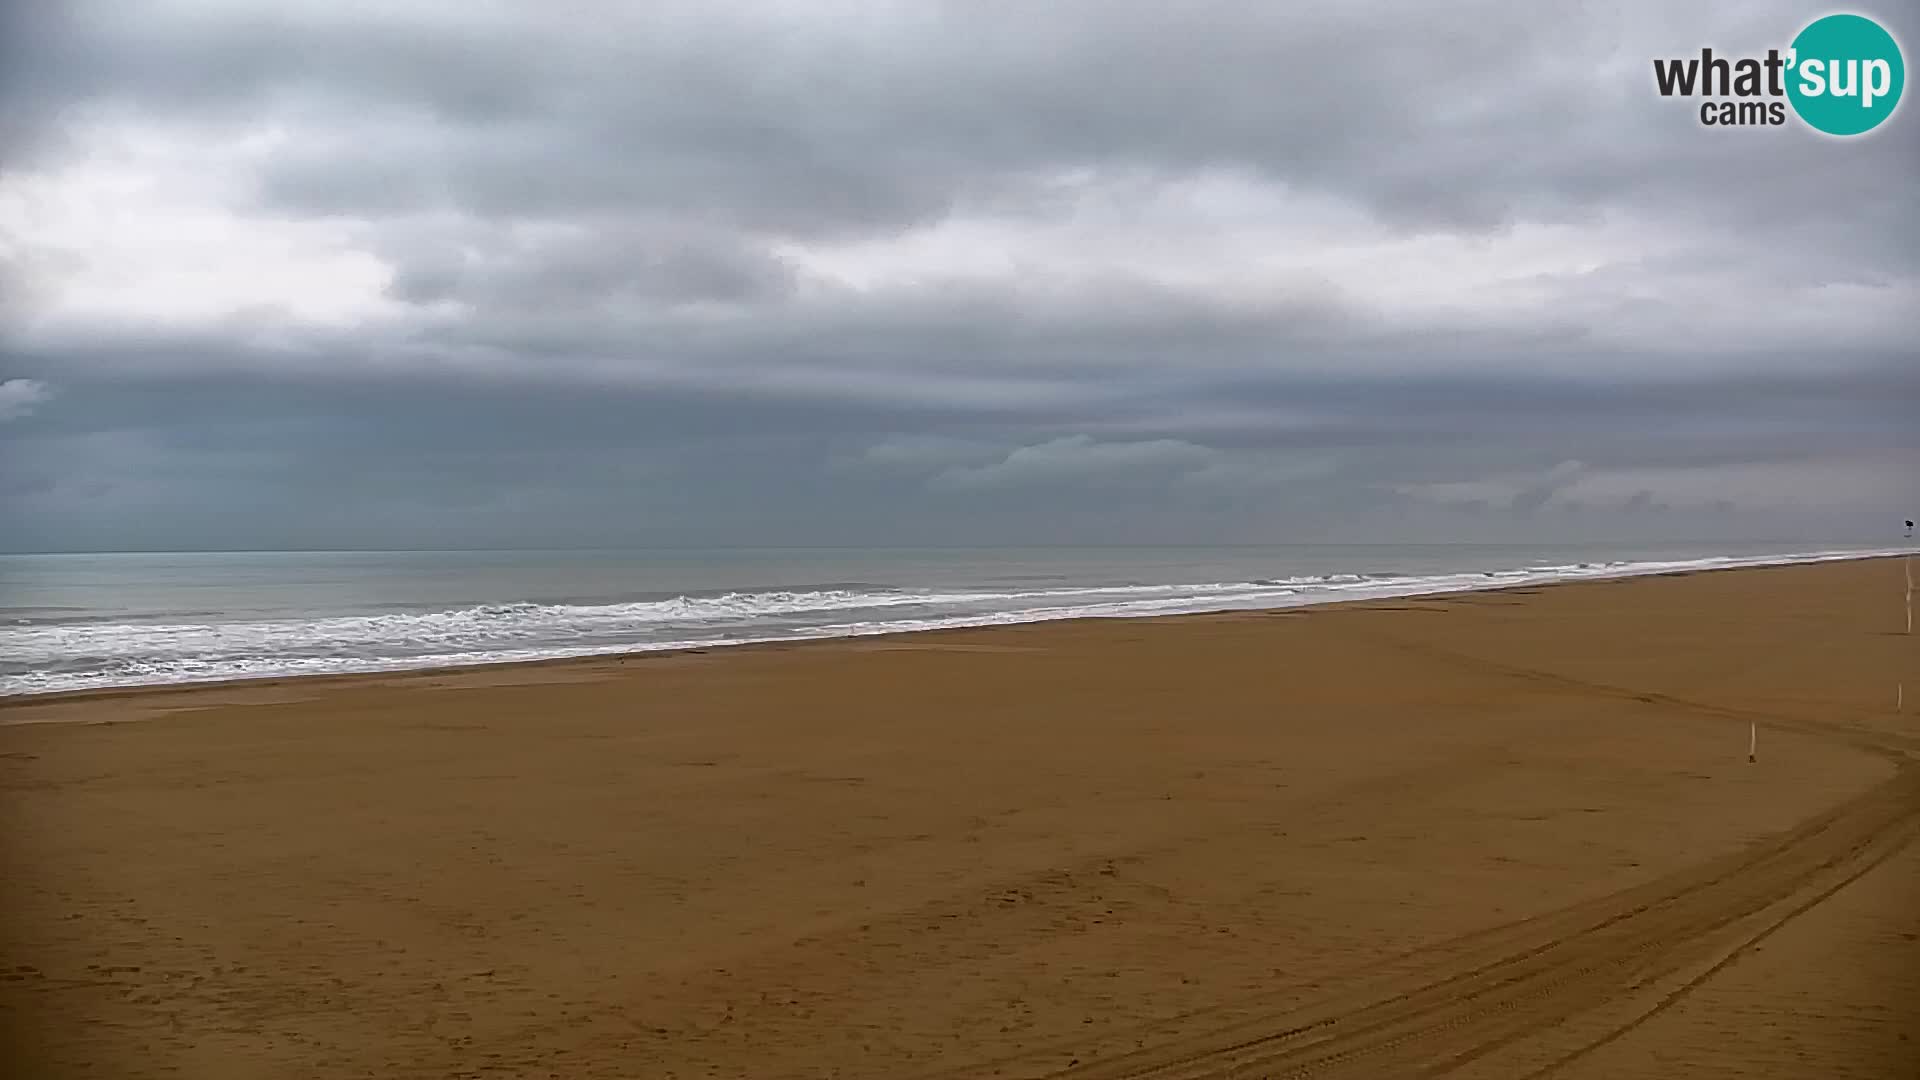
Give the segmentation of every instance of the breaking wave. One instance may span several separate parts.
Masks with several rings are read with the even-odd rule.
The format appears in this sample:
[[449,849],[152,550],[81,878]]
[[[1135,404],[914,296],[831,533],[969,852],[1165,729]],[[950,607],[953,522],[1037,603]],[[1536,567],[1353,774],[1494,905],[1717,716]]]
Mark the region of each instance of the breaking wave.
[[919,590],[871,586],[730,592],[600,604],[518,602],[439,610],[292,618],[222,619],[199,611],[151,621],[104,621],[96,617],[26,619],[0,629],[0,694],[17,695],[135,685],[450,666],[1081,618],[1142,616],[1289,607],[1334,600],[1418,595],[1580,579],[1856,558],[1889,552],[1848,551],[1766,556],[1560,564],[1424,575],[1345,573],[1174,585],[1118,585],[1009,590]]

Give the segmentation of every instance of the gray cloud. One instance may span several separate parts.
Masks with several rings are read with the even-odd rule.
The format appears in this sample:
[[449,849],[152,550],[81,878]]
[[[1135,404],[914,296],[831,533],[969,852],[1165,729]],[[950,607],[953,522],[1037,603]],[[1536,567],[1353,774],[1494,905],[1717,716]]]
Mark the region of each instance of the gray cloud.
[[1022,486],[1132,484],[1143,478],[1159,478],[1199,468],[1212,460],[1215,452],[1192,443],[1170,439],[1129,442],[1100,442],[1084,435],[1073,435],[1014,449],[999,460],[984,465],[950,467],[936,474],[930,482],[938,488],[971,489]]
[[43,410],[0,436],[0,495],[44,545],[98,543],[135,523],[168,544],[253,528],[260,543],[535,542],[921,537],[1366,535],[1386,522],[1456,536],[1488,530],[1847,528],[1919,495],[1911,403],[1919,400],[1920,221],[1906,180],[1920,154],[1912,107],[1864,140],[1820,140],[1797,128],[1710,132],[1651,88],[1652,57],[1776,46],[1821,8],[1798,3],[1588,8],[1365,3],[1314,13],[1229,3],[916,4],[839,19],[753,5],[238,5],[173,0],[149,5],[8,5],[0,60],[0,130],[10,154],[0,185],[0,364],[22,387],[57,382],[71,408]]
[[1005,452],[993,443],[938,435],[891,435],[865,448],[855,460],[858,465],[915,472],[988,462],[1002,457]]
[[1047,205],[1041,177],[1074,167],[1165,174],[1226,165],[1357,201],[1407,227],[1495,227],[1520,221],[1586,220],[1613,204],[1710,214],[1728,223],[1769,223],[1764,199],[1716,199],[1720,178],[1735,175],[1773,197],[1824,186],[1837,206],[1801,210],[1866,231],[1862,212],[1899,208],[1871,174],[1912,154],[1911,128],[1811,156],[1791,153],[1790,131],[1711,141],[1650,93],[1649,50],[1683,53],[1709,35],[1724,47],[1777,45],[1815,10],[1802,4],[1725,5],[1658,17],[1655,9],[1548,12],[1523,5],[1355,5],[1323,13],[1281,12],[1225,2],[1182,6],[1087,1],[1033,11],[1022,5],[930,4],[839,20],[584,4],[569,18],[527,11],[347,14],[322,6],[185,18],[176,4],[144,12],[84,3],[17,58],[16,93],[41,109],[97,101],[230,126],[266,117],[301,125],[306,136],[275,156],[262,176],[261,197],[298,211],[385,215],[452,203],[490,216],[561,217],[648,207],[684,218],[806,234],[833,227],[889,229],[937,217],[968,201]]
[[53,390],[46,383],[32,379],[17,378],[0,381],[0,421],[11,420],[29,415],[53,396]]
[[792,271],[775,256],[743,247],[734,239],[667,227],[648,229],[626,227],[610,229],[569,228],[554,236],[495,245],[401,253],[388,294],[411,305],[456,302],[484,311],[544,311],[589,312],[631,302],[670,308],[689,303],[740,303],[775,300],[792,289]]
[[1579,477],[1586,467],[1581,463],[1576,461],[1565,461],[1554,466],[1538,477],[1533,479],[1513,495],[1509,504],[1510,508],[1518,512],[1529,513],[1542,507],[1556,494]]

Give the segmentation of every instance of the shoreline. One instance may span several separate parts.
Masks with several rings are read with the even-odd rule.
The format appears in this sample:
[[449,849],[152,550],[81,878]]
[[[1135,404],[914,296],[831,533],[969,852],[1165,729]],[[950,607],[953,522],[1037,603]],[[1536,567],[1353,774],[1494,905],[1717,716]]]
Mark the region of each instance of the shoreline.
[[291,673],[114,685],[63,690],[0,694],[0,727],[18,724],[63,722],[57,719],[17,719],[5,714],[31,707],[162,696],[203,691],[280,689],[295,686],[329,688],[363,680],[396,681],[457,678],[468,673],[479,678],[505,671],[564,670],[602,664],[622,664],[638,660],[802,647],[821,647],[1041,625],[1070,625],[1089,622],[1142,622],[1247,616],[1396,600],[1430,599],[1633,580],[1901,558],[1912,554],[1898,549],[1881,549],[1859,552],[1809,552],[1760,557],[1730,565],[1595,573],[1574,577],[1400,592],[1386,591],[1362,597],[1315,599],[1303,603],[1190,611],[997,620],[867,632],[721,640],[703,643],[611,648],[601,651],[466,663],[394,666],[311,673]]

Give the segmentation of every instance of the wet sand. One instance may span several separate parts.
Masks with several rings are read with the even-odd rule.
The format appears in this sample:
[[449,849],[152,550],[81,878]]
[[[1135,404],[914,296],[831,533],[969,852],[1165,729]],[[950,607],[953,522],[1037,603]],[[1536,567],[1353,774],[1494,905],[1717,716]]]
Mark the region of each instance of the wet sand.
[[1914,1077],[1920,1061],[1920,701],[1894,712],[1896,681],[1920,693],[1920,639],[1901,634],[1900,563],[1886,559],[1578,584],[1259,614],[1077,622],[498,668],[6,701],[0,716],[0,806],[8,826],[0,1003],[20,1076],[415,1077],[1567,1076]]

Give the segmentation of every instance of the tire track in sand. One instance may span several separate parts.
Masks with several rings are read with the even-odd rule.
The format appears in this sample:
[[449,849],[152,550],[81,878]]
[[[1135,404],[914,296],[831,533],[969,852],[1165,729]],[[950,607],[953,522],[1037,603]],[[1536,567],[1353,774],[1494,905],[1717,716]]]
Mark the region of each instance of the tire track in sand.
[[[1320,1078],[1434,1077],[1455,1073],[1498,1052],[1526,1050],[1527,1059],[1502,1061],[1503,1074],[1546,1077],[1663,1011],[1780,927],[1870,870],[1920,835],[1920,772],[1910,740],[1829,723],[1773,716],[1599,684],[1421,646],[1415,650],[1535,682],[1680,710],[1716,719],[1758,722],[1840,741],[1895,761],[1896,774],[1867,791],[1749,847],[1618,893],[1416,952],[1361,989],[1304,1005],[1264,1009],[1256,1002],[1170,1020],[1090,1048],[1063,1070],[1001,1061],[995,1076],[1045,1075],[1087,1080],[1215,1080],[1219,1078]],[[1617,1011],[1622,1002],[1633,1006],[1623,1023]]]
[[[1146,1048],[1096,1060],[1052,1074],[1087,1080],[1196,1080],[1232,1077],[1360,1077],[1441,1076],[1524,1039],[1542,1036],[1574,1017],[1628,997],[1661,994],[1671,1001],[1758,939],[1900,849],[1920,828],[1920,771],[1903,766],[1895,776],[1850,801],[1752,848],[1614,895],[1485,934],[1461,949],[1443,945],[1366,998],[1339,998],[1196,1033],[1175,1034]],[[1612,1039],[1666,1005],[1664,1000],[1602,1038],[1555,1049],[1541,1075]]]

